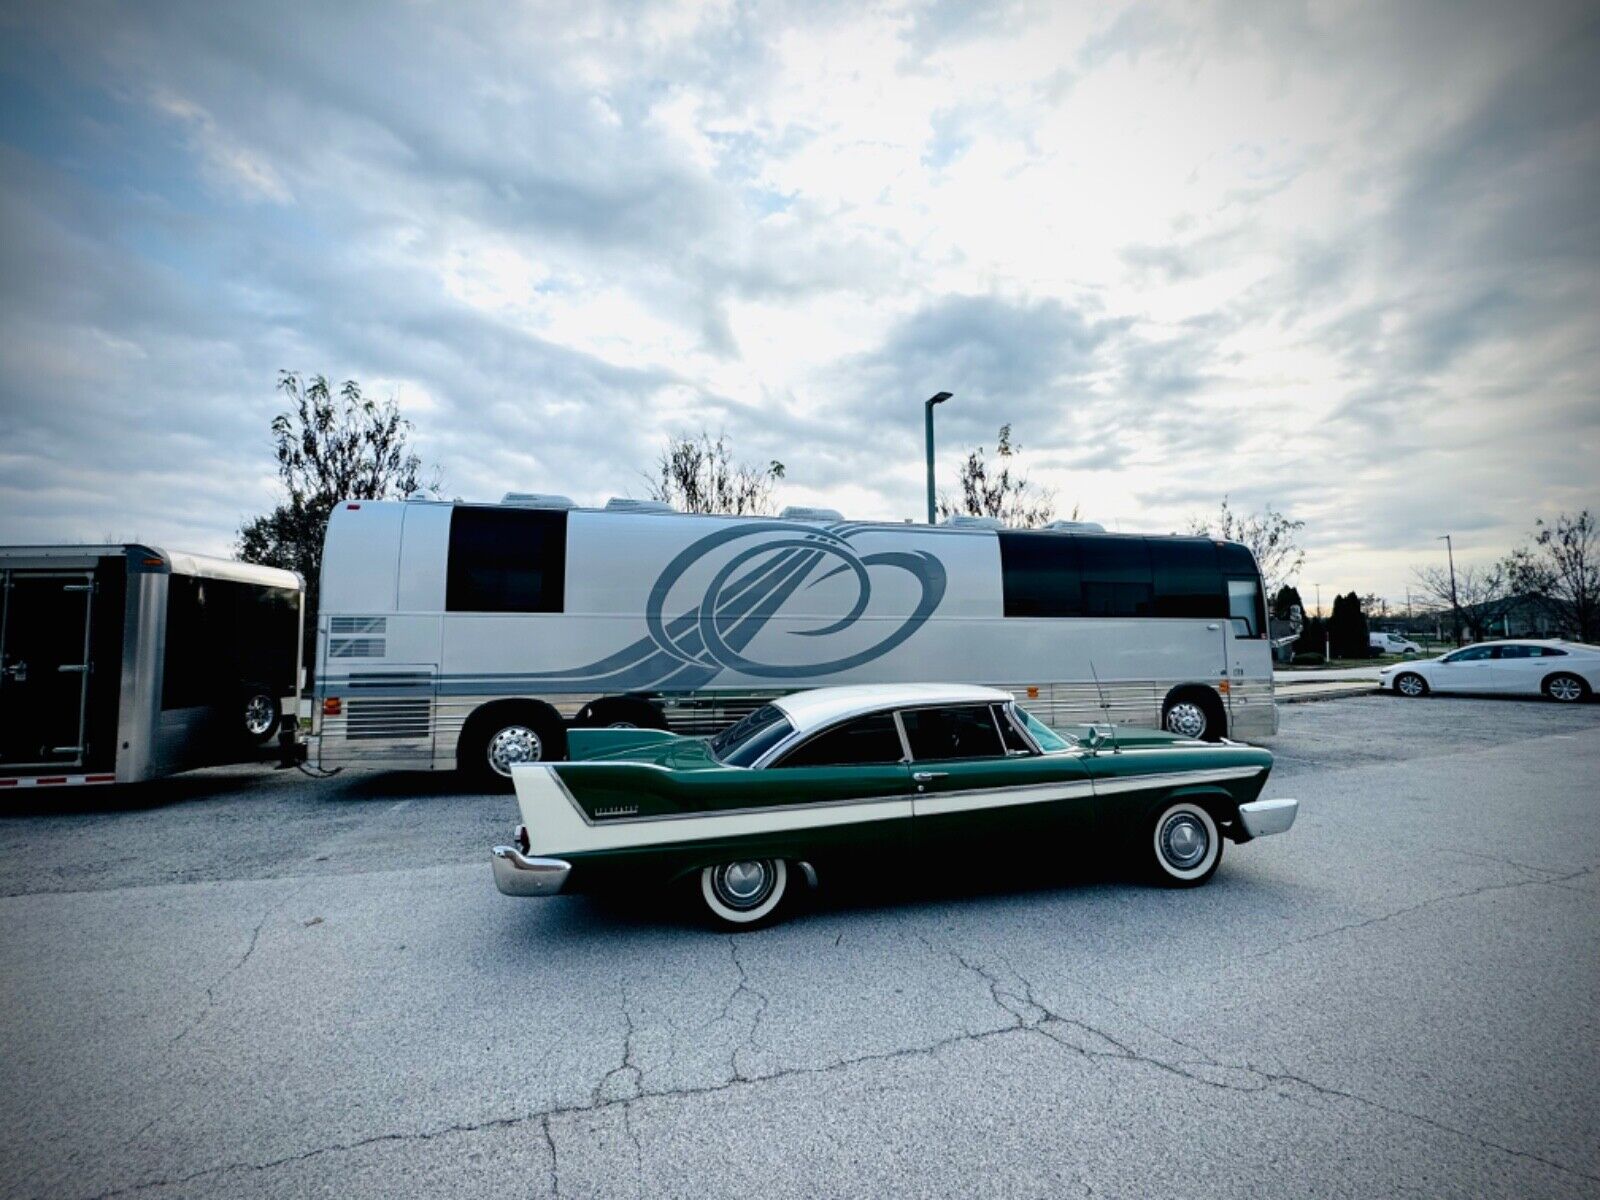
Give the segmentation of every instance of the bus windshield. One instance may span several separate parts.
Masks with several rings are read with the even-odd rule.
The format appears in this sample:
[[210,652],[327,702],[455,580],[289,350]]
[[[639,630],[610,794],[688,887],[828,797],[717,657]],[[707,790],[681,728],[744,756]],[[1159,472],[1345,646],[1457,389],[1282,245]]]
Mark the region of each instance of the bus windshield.
[[712,756],[725,765],[749,767],[766,752],[793,732],[793,727],[779,708],[769,704],[755,709],[736,723],[709,740],[708,747]]

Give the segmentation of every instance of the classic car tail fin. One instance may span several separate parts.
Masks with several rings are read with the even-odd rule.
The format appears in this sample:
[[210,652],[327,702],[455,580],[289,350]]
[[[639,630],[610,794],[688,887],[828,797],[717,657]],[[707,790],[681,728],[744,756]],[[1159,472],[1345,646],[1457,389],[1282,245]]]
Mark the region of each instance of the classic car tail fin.
[[669,731],[632,728],[571,728],[567,734],[569,761],[580,761],[602,758],[670,740],[675,740],[680,736]]

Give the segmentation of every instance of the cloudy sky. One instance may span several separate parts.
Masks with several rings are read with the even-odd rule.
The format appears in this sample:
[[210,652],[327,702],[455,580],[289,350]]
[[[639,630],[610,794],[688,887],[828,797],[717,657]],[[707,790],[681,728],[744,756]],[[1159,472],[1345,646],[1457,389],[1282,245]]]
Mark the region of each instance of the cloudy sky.
[[1305,581],[1402,597],[1412,564],[1434,560],[1447,530],[1465,561],[1497,556],[1541,514],[1600,504],[1600,19],[1589,3],[890,4],[246,4],[0,5],[0,541],[137,538],[194,550],[227,550],[240,521],[274,502],[268,426],[280,367],[352,378],[399,401],[450,495],[491,500],[507,490],[561,491],[584,503],[635,494],[668,432],[726,431],[742,458],[786,463],[784,502],[830,504],[857,518],[921,515],[921,400],[938,389],[957,394],[940,412],[941,476],[1009,420],[1031,476],[1108,527],[1169,532],[1230,494],[1237,508],[1271,504],[1307,521]]

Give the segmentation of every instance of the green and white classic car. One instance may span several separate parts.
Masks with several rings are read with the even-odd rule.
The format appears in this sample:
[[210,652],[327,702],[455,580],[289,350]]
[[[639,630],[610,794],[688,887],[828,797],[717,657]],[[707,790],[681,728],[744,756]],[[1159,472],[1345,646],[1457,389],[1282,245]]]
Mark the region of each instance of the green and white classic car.
[[1291,828],[1298,801],[1260,798],[1273,761],[1268,751],[1238,744],[1194,742],[1166,733],[1091,726],[1058,733],[1016,705],[1009,693],[981,687],[927,684],[828,688],[798,693],[762,706],[711,739],[640,729],[571,730],[568,762],[516,764],[512,772],[522,820],[513,843],[491,851],[495,883],[508,896],[534,896],[654,884],[693,884],[716,922],[744,928],[775,917],[800,877],[814,888],[819,872],[854,859],[901,863],[914,855],[1005,862],[1024,853],[1064,854],[1090,840],[1133,849],[1153,880],[1177,887],[1208,881],[1220,862],[1225,838],[1241,843]]

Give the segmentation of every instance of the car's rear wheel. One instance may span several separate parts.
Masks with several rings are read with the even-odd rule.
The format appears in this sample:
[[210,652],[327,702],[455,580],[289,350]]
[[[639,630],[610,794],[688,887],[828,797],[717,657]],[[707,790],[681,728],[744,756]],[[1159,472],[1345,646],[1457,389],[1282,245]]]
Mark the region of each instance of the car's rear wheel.
[[1178,801],[1168,805],[1158,813],[1152,825],[1152,874],[1157,882],[1172,887],[1193,887],[1207,882],[1215,872],[1221,860],[1223,841],[1214,818],[1203,806],[1190,801]]
[[700,881],[701,894],[710,917],[717,926],[747,929],[774,918],[786,897],[788,883],[787,863],[781,859],[753,859],[708,866],[702,870]]
[[1420,675],[1414,672],[1405,672],[1396,677],[1393,685],[1396,692],[1406,697],[1415,698],[1426,696],[1430,690],[1426,680]]
[[1558,673],[1545,680],[1543,690],[1548,697],[1562,703],[1578,703],[1587,698],[1589,691],[1587,683],[1580,677],[1567,673]]

